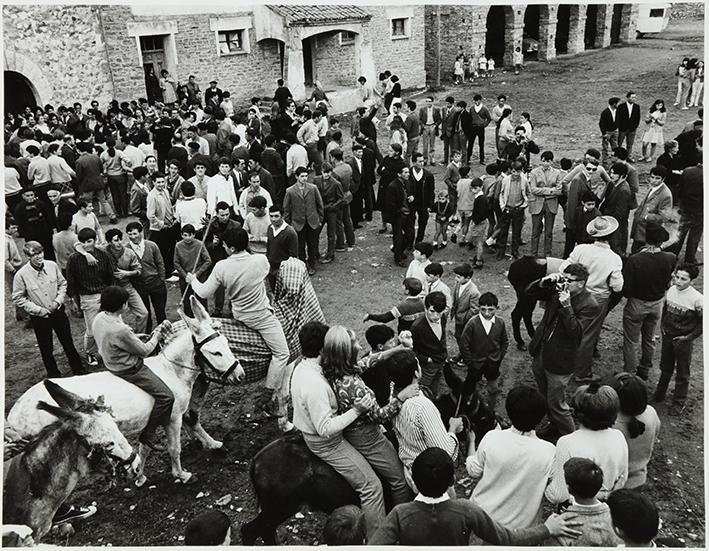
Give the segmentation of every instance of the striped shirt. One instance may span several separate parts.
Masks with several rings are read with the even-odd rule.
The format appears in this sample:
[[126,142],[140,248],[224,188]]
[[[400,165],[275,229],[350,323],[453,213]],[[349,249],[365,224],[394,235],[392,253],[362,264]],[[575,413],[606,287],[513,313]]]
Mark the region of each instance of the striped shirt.
[[434,404],[422,394],[409,399],[403,404],[399,413],[394,420],[393,427],[399,443],[399,456],[404,466],[410,468],[414,460],[423,451],[431,447],[438,447],[446,451],[454,460],[457,456],[459,444],[457,438],[454,434],[448,433],[441,419],[440,414]]
[[107,287],[113,284],[113,272],[112,263],[107,253],[98,248],[95,248],[91,253],[98,261],[98,265],[89,265],[85,257],[78,252],[71,255],[67,263],[67,272],[68,294],[73,297],[81,295],[88,295],[99,294]]

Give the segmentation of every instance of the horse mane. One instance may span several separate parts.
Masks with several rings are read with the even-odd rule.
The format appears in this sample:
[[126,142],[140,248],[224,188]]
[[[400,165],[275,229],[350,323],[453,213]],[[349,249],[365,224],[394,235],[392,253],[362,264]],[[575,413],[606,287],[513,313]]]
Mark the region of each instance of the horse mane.
[[59,420],[41,429],[39,434],[26,445],[22,453],[21,462],[22,468],[27,472],[30,482],[30,494],[35,497],[44,495],[49,486],[52,475],[52,467],[56,461],[41,461],[33,460],[34,454],[44,442],[53,438],[57,443],[71,438],[76,439],[76,435],[73,429],[65,421]]

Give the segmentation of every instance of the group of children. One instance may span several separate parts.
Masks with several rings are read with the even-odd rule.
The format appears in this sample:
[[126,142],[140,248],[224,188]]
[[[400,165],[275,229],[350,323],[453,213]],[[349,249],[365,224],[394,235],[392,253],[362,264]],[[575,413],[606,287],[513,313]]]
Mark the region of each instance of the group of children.
[[471,55],[466,55],[463,53],[459,53],[456,58],[454,65],[454,84],[460,84],[466,81],[473,82],[475,78],[493,78],[496,64],[495,60],[491,55],[488,59],[482,51],[478,59]]

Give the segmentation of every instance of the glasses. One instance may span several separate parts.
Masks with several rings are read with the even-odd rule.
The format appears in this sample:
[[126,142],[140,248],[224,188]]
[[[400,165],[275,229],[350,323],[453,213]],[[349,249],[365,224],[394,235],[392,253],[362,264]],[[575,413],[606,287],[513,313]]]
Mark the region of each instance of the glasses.
[[571,282],[579,282],[584,281],[584,280],[576,278],[565,278],[566,281],[570,283]]
[[594,172],[598,170],[598,167],[592,166],[587,166],[586,169],[591,172]]

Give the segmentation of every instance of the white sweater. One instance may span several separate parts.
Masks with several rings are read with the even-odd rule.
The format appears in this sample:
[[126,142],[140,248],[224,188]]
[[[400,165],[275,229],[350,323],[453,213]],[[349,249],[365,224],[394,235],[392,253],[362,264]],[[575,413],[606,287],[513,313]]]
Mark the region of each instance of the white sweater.
[[551,481],[545,493],[548,500],[553,503],[561,503],[570,498],[565,480],[563,467],[565,462],[572,457],[581,457],[593,460],[602,470],[604,474],[604,482],[596,498],[604,500],[611,491],[625,487],[628,475],[628,448],[623,432],[612,428],[596,431],[582,427],[572,433],[558,439],[552,470]]
[[475,454],[468,457],[466,463],[467,472],[474,478],[481,477],[471,496],[471,500],[481,507],[492,519],[511,529],[519,529],[526,528],[538,523],[541,504],[550,474],[555,452],[554,445],[538,438],[534,431],[523,433],[513,427],[502,431],[490,431],[483,437]]
[[645,424],[644,433],[631,439],[629,435],[628,424],[633,417],[620,413],[614,427],[624,434],[628,447],[628,478],[625,488],[636,488],[645,484],[647,476],[647,466],[651,458],[654,446],[658,436],[661,424],[660,420],[654,408],[648,405],[643,413],[637,416],[638,420]]

